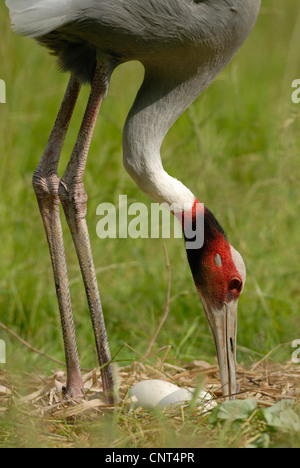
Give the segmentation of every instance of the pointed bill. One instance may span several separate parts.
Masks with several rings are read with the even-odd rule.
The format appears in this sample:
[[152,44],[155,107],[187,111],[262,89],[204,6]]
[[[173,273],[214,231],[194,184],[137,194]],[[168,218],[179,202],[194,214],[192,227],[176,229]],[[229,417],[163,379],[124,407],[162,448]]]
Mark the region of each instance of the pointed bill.
[[229,303],[224,303],[223,307],[219,310],[215,309],[204,303],[204,307],[214,338],[219,366],[222,389],[223,395],[226,400],[231,399],[235,399],[236,391],[236,352],[237,330],[237,300]]

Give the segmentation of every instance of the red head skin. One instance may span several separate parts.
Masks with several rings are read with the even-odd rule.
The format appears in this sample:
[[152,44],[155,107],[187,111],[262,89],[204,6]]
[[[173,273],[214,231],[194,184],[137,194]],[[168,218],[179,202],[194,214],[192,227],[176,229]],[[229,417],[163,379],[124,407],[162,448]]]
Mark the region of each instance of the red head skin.
[[243,288],[243,281],[241,276],[237,269],[232,257],[231,247],[222,228],[215,219],[211,212],[207,209],[196,199],[194,205],[190,212],[180,213],[174,213],[181,223],[183,228],[189,223],[196,225],[196,217],[204,214],[204,245],[199,249],[187,249],[187,254],[196,287],[201,297],[215,308],[219,309],[226,303],[238,300]]

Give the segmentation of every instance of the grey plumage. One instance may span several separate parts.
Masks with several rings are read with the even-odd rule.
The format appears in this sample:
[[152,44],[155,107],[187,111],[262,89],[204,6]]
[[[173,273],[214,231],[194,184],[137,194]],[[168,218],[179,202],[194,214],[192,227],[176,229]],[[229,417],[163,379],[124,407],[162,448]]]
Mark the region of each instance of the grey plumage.
[[142,1],[138,0],[96,0],[87,3],[87,7],[79,9],[66,16],[62,27],[36,39],[42,44],[50,48],[54,54],[58,56],[60,65],[64,70],[75,71],[83,81],[92,81],[97,55],[102,54],[111,58],[115,65],[130,60],[139,60],[147,67],[172,70],[194,72],[207,60],[211,60],[214,68],[218,62],[224,65],[245,40],[253,26],[260,6],[260,0],[207,0],[203,1],[181,0],[170,0],[162,2],[155,0]]

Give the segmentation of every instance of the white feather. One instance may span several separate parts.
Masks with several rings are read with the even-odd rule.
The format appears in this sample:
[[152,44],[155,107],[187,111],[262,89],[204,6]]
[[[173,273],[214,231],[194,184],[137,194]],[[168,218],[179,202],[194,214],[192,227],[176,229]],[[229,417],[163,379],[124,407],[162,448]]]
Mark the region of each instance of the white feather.
[[247,277],[246,271],[246,267],[243,259],[239,252],[233,247],[231,246],[231,251],[232,259],[235,265],[237,270],[240,274],[242,278],[243,282],[243,288],[244,288],[246,280],[246,275]]
[[53,30],[62,26],[74,12],[91,6],[96,0],[85,0],[84,2],[81,0],[6,0],[6,5],[9,9],[14,31],[20,34],[32,37],[38,37],[46,34]]

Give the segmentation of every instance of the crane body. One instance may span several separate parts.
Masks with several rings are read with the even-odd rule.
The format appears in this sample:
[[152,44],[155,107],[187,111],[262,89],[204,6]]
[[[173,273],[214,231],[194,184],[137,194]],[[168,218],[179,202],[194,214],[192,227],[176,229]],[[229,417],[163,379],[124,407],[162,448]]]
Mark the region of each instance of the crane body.
[[[125,124],[123,138],[123,156],[125,168],[143,192],[156,202],[169,205],[183,227],[196,225],[197,216],[205,216],[204,245],[200,248],[187,248],[187,255],[193,278],[214,336],[224,397],[234,398],[236,391],[236,320],[238,299],[243,290],[246,278],[246,270],[242,257],[230,244],[223,230],[211,212],[200,204],[194,194],[181,182],[167,173],[163,167],[160,150],[164,137],[177,119],[212,82],[236,54],[254,27],[262,0],[6,0],[16,33],[33,38],[46,47],[56,56],[61,70],[70,72],[71,76],[63,102],[42,159],[34,175],[33,182],[48,240],[61,316],[66,356],[68,377],[66,391],[67,396],[74,397],[82,394],[83,389],[77,349],[59,211],[61,202],[74,241],[86,290],[94,330],[106,401],[113,402],[113,379],[110,353],[85,217],[87,197],[83,183],[83,176],[92,136],[102,100],[108,91],[110,78],[116,67],[127,61],[139,60],[145,68],[145,77]],[[63,144],[82,83],[90,83],[92,89],[83,122],[67,168],[62,178],[58,177],[57,168]]]

